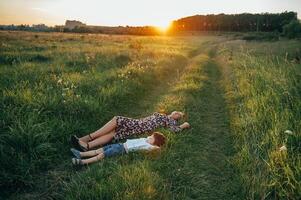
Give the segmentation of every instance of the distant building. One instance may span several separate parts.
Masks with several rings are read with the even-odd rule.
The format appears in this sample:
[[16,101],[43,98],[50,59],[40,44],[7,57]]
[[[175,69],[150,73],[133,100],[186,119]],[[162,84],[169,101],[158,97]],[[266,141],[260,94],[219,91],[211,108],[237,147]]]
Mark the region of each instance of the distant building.
[[70,30],[75,28],[76,27],[80,27],[85,26],[87,25],[79,21],[73,20],[66,20],[65,24],[65,28],[70,29]]
[[54,28],[55,31],[59,32],[63,32],[65,27],[64,25],[55,25]]
[[44,24],[35,24],[37,25],[33,24],[32,27],[33,29],[38,30],[46,30],[49,28]]

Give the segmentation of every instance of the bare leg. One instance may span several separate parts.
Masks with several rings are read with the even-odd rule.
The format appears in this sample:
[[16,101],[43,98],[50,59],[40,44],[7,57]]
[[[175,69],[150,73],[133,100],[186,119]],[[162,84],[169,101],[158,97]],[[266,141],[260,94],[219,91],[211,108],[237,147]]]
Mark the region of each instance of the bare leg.
[[96,162],[103,159],[104,158],[104,154],[102,153],[100,154],[99,154],[91,158],[87,159],[82,159],[81,162],[82,160],[82,164],[88,164]]
[[81,158],[86,157],[92,157],[97,155],[103,153],[103,149],[101,148],[98,149],[84,152],[80,152],[80,154]]
[[78,139],[81,141],[85,142],[89,142],[91,140],[90,135],[89,133],[88,135],[84,136]]
[[114,132],[116,131],[114,131],[110,132],[110,133],[99,137],[88,143],[89,144],[89,148],[93,148],[99,146],[101,146],[108,143],[108,142],[112,141],[112,140],[114,137],[116,133]]
[[110,121],[101,128],[98,130],[83,137],[79,138],[81,140],[79,141],[88,142],[95,139],[99,137],[107,134],[113,131],[113,129],[114,131],[117,125],[117,122],[116,117],[113,117]]

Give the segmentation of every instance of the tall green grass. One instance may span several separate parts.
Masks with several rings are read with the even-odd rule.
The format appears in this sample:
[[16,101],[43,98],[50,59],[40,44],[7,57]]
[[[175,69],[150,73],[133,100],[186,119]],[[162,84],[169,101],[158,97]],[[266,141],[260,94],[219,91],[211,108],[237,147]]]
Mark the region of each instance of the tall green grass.
[[185,40],[178,38],[113,36],[98,35],[54,34],[15,33],[0,32],[1,51],[0,56],[0,85],[1,89],[0,100],[0,121],[1,125],[0,144],[0,156],[1,160],[0,173],[0,187],[8,194],[15,193],[16,198],[20,194],[28,193],[28,198],[41,198],[45,195],[61,196],[57,192],[64,182],[73,172],[65,169],[70,169],[69,138],[71,134],[84,135],[95,130],[115,115],[129,115],[132,108],[155,87],[161,84],[165,85],[167,79],[174,76],[181,71],[188,61],[188,53],[194,46],[193,41],[189,39]]
[[[0,160],[0,179],[1,197],[15,199],[166,199],[208,198],[242,199],[241,191],[246,191],[248,199],[297,199],[300,195],[301,170],[300,153],[301,102],[300,73],[300,41],[258,42],[246,42],[229,37],[156,37],[114,36],[95,34],[30,33],[24,32],[0,32]],[[168,145],[158,154],[134,153],[121,157],[109,159],[78,171],[71,167],[69,147],[69,138],[71,134],[84,135],[97,129],[115,115],[141,117],[155,111],[171,111],[177,109],[186,111],[193,128],[186,133],[178,135],[162,130],[168,138]],[[219,86],[220,76],[215,60],[218,55],[223,58],[220,65],[224,75],[222,83],[226,90],[227,107],[224,100],[223,89]],[[231,135],[234,136],[237,155],[229,160],[234,154]],[[287,151],[279,151],[282,145],[287,147]],[[290,134],[284,130],[292,130]]]
[[[236,147],[239,151],[234,160],[240,171],[250,199],[298,199],[301,195],[301,163],[300,161],[301,145],[301,66],[299,61],[295,56],[300,50],[300,41],[283,41],[271,43],[266,43],[234,41],[226,44],[220,45],[220,53],[224,58],[222,62],[226,83],[228,101],[231,109],[231,126],[236,138]],[[287,147],[286,151],[279,150],[283,145]],[[284,131],[291,130],[292,134]]]

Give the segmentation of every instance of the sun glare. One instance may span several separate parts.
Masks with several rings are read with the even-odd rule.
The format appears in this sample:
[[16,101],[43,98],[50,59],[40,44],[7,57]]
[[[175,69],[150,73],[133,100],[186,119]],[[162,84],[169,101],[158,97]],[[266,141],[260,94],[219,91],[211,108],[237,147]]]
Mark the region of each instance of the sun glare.
[[168,23],[155,26],[157,27],[157,28],[160,32],[165,33],[171,28],[171,24],[173,23],[169,22]]

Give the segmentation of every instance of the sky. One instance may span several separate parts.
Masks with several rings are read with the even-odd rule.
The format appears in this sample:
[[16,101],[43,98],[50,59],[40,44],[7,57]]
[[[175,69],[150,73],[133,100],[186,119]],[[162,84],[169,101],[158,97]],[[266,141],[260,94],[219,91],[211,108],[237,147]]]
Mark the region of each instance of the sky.
[[227,14],[246,13],[259,13],[266,12],[275,13],[287,11],[294,11],[298,13],[298,18],[301,19],[301,0],[205,0],[117,0],[0,0],[0,24],[38,24],[43,23],[49,26],[59,25],[63,25],[67,19],[72,20],[78,20],[89,25],[111,26],[126,25],[134,26],[151,25],[163,27],[167,26],[173,20],[188,16],[199,14],[216,14],[223,13]]

